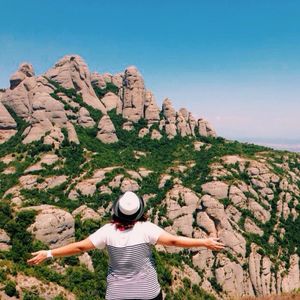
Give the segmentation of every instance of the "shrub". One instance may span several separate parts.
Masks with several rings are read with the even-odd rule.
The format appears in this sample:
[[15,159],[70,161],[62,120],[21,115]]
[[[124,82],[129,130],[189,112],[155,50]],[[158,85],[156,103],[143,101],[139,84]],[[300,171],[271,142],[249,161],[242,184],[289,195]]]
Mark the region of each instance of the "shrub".
[[8,281],[5,286],[4,290],[6,294],[7,295],[11,297],[16,296],[18,296],[18,293],[16,289],[16,283],[13,281]]

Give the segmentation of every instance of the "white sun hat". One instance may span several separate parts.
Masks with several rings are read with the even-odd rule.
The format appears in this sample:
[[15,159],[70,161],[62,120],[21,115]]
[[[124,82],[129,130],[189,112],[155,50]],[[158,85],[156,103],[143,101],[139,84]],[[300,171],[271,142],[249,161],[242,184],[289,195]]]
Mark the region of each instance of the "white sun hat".
[[116,201],[115,202],[113,206],[113,211],[116,216],[126,221],[135,221],[139,219],[144,213],[144,201],[133,192],[129,191],[127,191]]

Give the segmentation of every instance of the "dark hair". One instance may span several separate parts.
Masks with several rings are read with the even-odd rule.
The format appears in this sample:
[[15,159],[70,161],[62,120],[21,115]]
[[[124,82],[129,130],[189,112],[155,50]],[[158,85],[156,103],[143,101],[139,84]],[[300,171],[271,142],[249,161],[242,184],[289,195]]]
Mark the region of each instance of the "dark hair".
[[128,229],[132,228],[135,224],[137,222],[144,222],[148,221],[148,217],[147,213],[144,213],[138,220],[134,221],[126,221],[118,217],[114,214],[112,216],[111,223],[116,225],[116,228],[122,231]]

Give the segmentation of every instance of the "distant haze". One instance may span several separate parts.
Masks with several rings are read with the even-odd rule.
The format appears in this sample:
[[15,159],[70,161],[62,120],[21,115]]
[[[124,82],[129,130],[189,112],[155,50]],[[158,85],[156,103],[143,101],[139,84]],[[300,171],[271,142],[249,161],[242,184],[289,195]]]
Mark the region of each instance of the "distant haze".
[[186,2],[173,0],[158,1],[116,0],[112,4],[108,1],[84,1],[74,0],[71,5],[69,1],[63,0],[54,6],[52,1],[40,3],[33,0],[23,1],[5,1],[0,5],[3,12],[0,21],[0,87],[7,87],[9,78],[21,62],[30,61],[38,74],[44,72],[65,54],[73,53],[81,55],[86,61],[91,71],[116,73],[123,70],[129,65],[136,65],[143,75],[148,88],[153,91],[160,106],[165,96],[171,99],[176,109],[184,107],[193,112],[195,117],[204,117],[212,123],[219,135],[228,138],[272,145],[276,147],[300,152],[300,84],[300,34],[299,1],[215,1],[211,2],[191,0]]

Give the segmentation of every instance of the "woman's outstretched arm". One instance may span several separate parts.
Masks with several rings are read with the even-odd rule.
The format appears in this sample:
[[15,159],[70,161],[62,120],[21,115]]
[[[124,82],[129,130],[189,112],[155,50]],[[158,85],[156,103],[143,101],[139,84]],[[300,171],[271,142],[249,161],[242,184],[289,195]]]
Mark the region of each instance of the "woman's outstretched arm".
[[[51,250],[51,255],[54,257],[58,257],[69,256],[77,254],[94,249],[95,249],[95,247],[89,238],[87,238],[81,241],[68,244],[68,245],[64,246],[54,249]],[[43,250],[31,253],[34,257],[26,261],[28,263],[32,265],[36,265],[42,262],[47,259],[47,250]]]
[[159,237],[157,241],[157,245],[158,244],[166,246],[172,246],[188,248],[195,247],[205,247],[211,250],[222,250],[225,246],[223,243],[219,242],[219,238],[205,238],[203,239],[191,238],[180,236],[176,236],[164,231]]

